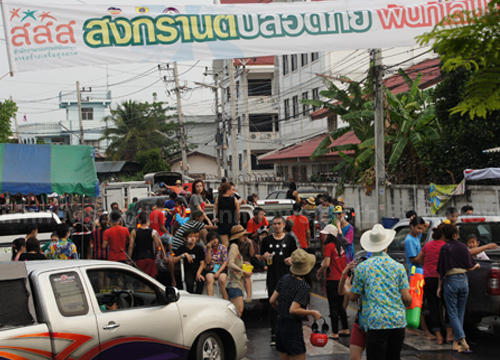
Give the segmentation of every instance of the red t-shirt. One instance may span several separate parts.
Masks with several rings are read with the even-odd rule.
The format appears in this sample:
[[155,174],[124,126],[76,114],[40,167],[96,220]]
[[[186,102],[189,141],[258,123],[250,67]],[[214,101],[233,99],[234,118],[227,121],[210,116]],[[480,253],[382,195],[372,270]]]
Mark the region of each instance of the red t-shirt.
[[129,236],[129,232],[127,228],[117,225],[118,226],[113,226],[104,232],[103,239],[108,241],[108,260],[115,261],[127,261],[127,256],[125,252],[127,251],[127,240]]
[[165,222],[166,220],[164,212],[161,210],[153,210],[150,214],[149,219],[150,225],[149,227],[157,231],[160,237],[165,233],[160,229],[160,225],[164,225],[165,227]]
[[345,253],[342,249],[340,256],[338,253],[336,247],[334,243],[328,243],[325,248],[324,257],[330,257],[330,264],[329,269],[330,271],[326,279],[328,281],[340,281],[342,273],[346,265],[346,260]]
[[266,218],[264,217],[262,221],[258,224],[256,222],[255,217],[253,217],[248,221],[247,226],[247,232],[251,233],[252,234],[256,234],[258,230],[261,226],[265,226],[267,227],[270,225],[269,224]]
[[287,218],[293,221],[294,225],[292,229],[299,241],[301,248],[304,249],[308,247],[307,242],[307,238],[306,233],[309,228],[309,220],[306,216],[302,215],[292,215]]
[[440,250],[443,245],[445,245],[445,242],[441,240],[434,240],[425,244],[421,251],[425,254],[424,262],[423,267],[424,274],[424,278],[438,278],[439,276],[437,270],[437,266],[439,258]]

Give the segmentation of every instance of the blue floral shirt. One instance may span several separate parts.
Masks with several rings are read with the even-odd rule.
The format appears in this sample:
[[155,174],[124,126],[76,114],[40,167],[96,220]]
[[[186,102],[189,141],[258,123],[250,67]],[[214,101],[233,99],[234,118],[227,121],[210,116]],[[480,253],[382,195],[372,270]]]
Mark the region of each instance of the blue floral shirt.
[[357,266],[354,276],[354,280],[351,292],[360,295],[362,300],[362,311],[360,315],[360,326],[365,330],[406,328],[406,310],[402,300],[400,290],[409,288],[408,280],[404,266],[398,263],[391,258],[384,252],[379,252],[373,254],[370,258]]

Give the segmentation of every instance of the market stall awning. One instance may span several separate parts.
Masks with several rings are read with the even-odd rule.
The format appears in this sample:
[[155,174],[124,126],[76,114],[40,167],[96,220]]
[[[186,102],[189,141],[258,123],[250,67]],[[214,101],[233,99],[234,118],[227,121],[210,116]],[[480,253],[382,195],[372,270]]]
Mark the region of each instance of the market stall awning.
[[94,151],[92,146],[38,145],[10,144],[0,144],[0,193],[23,194],[33,194],[38,195],[43,193],[48,194],[55,193],[59,194],[68,193],[94,197],[99,194],[99,190],[94,159]]

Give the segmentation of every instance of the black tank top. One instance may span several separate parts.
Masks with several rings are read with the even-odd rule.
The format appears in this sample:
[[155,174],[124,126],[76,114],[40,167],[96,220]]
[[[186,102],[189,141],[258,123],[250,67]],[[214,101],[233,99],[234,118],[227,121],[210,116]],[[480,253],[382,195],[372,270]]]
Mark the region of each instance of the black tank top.
[[134,260],[149,259],[154,259],[153,245],[153,241],[152,234],[153,229],[149,228],[145,229],[138,228],[140,229],[136,229],[136,235],[133,254]]
[[235,197],[229,196],[230,197],[219,195],[218,200],[218,212],[219,224],[225,226],[233,226],[237,224],[238,220],[236,217],[236,212]]
[[294,190],[290,189],[289,189],[286,194],[286,199],[296,200],[295,196],[293,194]]

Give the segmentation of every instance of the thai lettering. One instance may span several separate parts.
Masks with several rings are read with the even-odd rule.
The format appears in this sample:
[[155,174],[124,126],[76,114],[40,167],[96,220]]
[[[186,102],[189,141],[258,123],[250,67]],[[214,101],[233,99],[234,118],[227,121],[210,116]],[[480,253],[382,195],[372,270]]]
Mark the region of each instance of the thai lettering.
[[25,23],[21,26],[16,26],[11,29],[12,38],[11,41],[13,45],[17,47],[27,45],[31,45],[33,41],[35,44],[56,43],[66,44],[69,43],[76,43],[74,35],[73,27],[76,23],[75,21],[71,21],[67,24],[60,24],[54,27],[54,23],[52,21],[48,21],[45,25],[39,25],[35,26],[31,29],[32,24],[28,22]]
[[[478,12],[487,11],[487,7],[489,0],[467,0],[463,1],[431,2],[426,4],[410,7],[406,7],[395,5],[388,5],[386,9],[380,9],[376,10],[382,25],[383,29],[400,29],[404,27],[414,28],[425,27],[432,27],[440,23],[445,17],[464,11]],[[464,20],[458,19],[453,22],[455,24],[464,24]],[[442,25],[449,25],[447,22]]]
[[239,39],[272,38],[288,36],[293,37],[306,33],[317,35],[359,32],[366,32],[372,27],[371,11],[356,11],[354,12],[336,12],[296,14],[264,14],[212,15],[206,14],[200,15],[164,14],[153,17],[143,15],[130,19],[107,16],[97,19],[89,19],[83,25],[83,40],[90,47],[94,48],[112,46],[130,46],[160,44],[171,44],[179,41],[184,43]]

